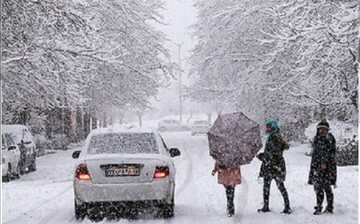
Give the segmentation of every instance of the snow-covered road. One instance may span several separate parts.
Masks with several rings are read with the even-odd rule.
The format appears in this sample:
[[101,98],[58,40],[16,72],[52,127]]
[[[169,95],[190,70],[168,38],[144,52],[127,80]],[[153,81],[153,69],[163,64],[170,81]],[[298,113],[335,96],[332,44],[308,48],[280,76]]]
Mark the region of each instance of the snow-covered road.
[[[290,150],[285,152],[288,173],[285,184],[289,193],[290,201],[294,212],[290,215],[279,214],[283,208],[283,202],[274,182],[271,187],[270,204],[271,213],[263,214],[257,213],[257,209],[262,206],[262,186],[257,179],[260,163],[256,158],[251,164],[242,167],[243,183],[236,188],[235,195],[235,217],[229,218],[225,215],[226,205],[225,191],[223,186],[218,184],[216,177],[211,176],[214,160],[209,156],[206,136],[191,136],[189,132],[162,133],[168,147],[178,147],[182,152],[182,156],[174,158],[177,169],[175,204],[175,218],[167,220],[147,218],[136,220],[104,220],[99,223],[172,223],[176,224],[181,223],[264,223],[280,224],[285,223],[323,223],[336,224],[340,223],[353,224],[358,223],[358,166],[338,167],[338,187],[334,190],[335,202],[334,215],[322,215],[316,216],[312,215],[315,200],[315,196],[312,186],[306,185],[310,158],[303,154],[309,150],[306,145],[291,146]],[[36,224],[93,223],[87,219],[80,221],[74,219],[72,178],[73,174],[74,162],[71,156],[73,151],[81,147],[75,146],[67,151],[60,151],[37,158],[37,171],[24,175],[18,180],[2,184],[2,223],[9,224]]]

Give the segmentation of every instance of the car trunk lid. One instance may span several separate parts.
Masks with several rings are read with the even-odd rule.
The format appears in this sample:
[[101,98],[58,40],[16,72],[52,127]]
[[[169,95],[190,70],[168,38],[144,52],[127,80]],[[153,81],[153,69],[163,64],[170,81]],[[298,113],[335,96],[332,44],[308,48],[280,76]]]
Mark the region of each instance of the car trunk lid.
[[162,160],[160,155],[143,155],[140,157],[133,155],[107,155],[97,158],[90,158],[85,161],[89,170],[91,177],[93,183],[98,184],[128,183],[137,183],[152,182],[154,173],[157,166],[167,166],[166,162]]

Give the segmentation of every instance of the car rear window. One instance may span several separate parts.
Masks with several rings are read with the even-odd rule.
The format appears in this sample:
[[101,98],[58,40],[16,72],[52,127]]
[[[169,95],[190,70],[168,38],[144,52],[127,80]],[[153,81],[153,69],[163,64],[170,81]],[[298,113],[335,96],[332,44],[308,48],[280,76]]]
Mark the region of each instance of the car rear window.
[[88,154],[136,154],[140,153],[149,154],[158,154],[159,150],[157,146],[155,135],[152,133],[110,133],[102,135],[96,135],[91,138],[90,143],[88,149]]
[[20,143],[22,138],[22,134],[21,131],[16,131],[9,133],[11,137],[11,138],[15,141],[13,142]]

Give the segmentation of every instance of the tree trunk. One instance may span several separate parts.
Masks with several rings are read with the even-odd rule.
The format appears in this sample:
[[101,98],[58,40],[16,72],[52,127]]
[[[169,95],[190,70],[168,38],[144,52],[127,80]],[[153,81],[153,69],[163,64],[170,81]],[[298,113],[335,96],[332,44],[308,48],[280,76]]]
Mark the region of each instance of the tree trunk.
[[97,125],[97,118],[93,117],[92,120],[91,130],[98,128]]
[[142,127],[142,114],[138,114],[139,122],[139,127]]
[[90,115],[89,113],[85,113],[84,116],[84,125],[83,129],[84,137],[85,139],[87,135],[88,135],[90,131]]

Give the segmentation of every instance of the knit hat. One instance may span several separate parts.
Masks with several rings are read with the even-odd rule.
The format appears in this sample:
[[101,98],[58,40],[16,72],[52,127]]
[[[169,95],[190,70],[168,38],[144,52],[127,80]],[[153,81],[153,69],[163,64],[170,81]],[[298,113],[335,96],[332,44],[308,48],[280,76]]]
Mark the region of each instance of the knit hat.
[[323,128],[327,130],[331,129],[330,128],[329,124],[326,120],[322,120],[317,126],[316,128],[319,129],[319,128]]
[[266,124],[267,125],[271,126],[273,129],[273,130],[278,132],[280,131],[280,127],[277,120],[273,119],[271,119],[267,121]]

